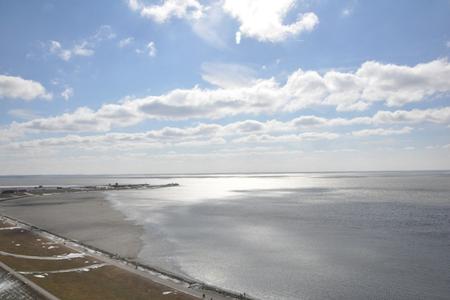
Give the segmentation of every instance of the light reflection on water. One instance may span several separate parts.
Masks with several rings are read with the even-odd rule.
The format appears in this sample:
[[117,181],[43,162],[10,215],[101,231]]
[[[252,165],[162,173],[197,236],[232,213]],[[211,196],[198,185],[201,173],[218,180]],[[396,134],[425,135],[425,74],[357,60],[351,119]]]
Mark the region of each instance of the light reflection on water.
[[144,226],[146,234],[142,237],[145,245],[139,256],[140,260],[225,288],[247,293],[263,299],[359,299],[363,298],[430,299],[445,299],[450,293],[450,178],[447,173],[412,173],[291,174],[268,176],[205,176],[152,179],[153,183],[179,182],[179,187],[151,190],[110,192],[109,200],[131,220]]

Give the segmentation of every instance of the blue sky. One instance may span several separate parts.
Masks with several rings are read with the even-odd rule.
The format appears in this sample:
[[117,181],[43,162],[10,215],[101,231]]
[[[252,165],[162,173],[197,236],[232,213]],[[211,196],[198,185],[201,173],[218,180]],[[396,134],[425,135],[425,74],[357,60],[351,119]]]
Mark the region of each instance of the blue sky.
[[0,154],[1,174],[210,172],[435,169],[450,168],[450,63],[450,1],[339,1],[315,0],[246,1],[228,0],[219,1],[177,0],[158,1],[4,1],[0,3]]

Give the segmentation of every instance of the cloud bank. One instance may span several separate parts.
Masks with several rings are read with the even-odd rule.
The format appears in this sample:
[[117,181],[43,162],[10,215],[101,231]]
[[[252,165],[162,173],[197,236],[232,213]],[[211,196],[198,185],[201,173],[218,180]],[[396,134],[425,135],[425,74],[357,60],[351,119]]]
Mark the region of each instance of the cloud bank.
[[[400,107],[406,104],[427,100],[450,93],[450,65],[445,58],[410,67],[374,62],[367,62],[354,72],[343,72],[331,71],[321,74],[316,71],[304,71],[300,69],[290,74],[284,84],[272,78],[266,79],[253,78],[250,73],[242,77],[233,75],[233,70],[242,71],[240,67],[226,67],[219,65],[210,65],[205,67],[204,78],[219,87],[206,88],[176,89],[162,95],[131,99],[127,99],[115,104],[104,104],[96,111],[83,106],[72,112],[53,117],[36,119],[27,123],[12,124],[17,127],[48,131],[108,131],[115,127],[127,127],[149,119],[160,120],[216,119],[232,116],[243,115],[269,115],[282,112],[296,112],[309,107],[335,107],[337,111],[363,110],[378,102],[390,107]],[[377,118],[389,121],[414,119],[418,118],[438,120],[447,118],[448,110],[431,110],[422,110],[387,112],[380,112]],[[18,80],[19,84],[9,84],[9,88],[2,88],[2,94],[29,99],[47,95],[41,85],[32,82]],[[217,70],[224,70],[230,74],[224,77],[217,76]],[[320,120],[312,118],[302,120],[306,122],[319,122]],[[15,87],[29,84],[30,90]]]

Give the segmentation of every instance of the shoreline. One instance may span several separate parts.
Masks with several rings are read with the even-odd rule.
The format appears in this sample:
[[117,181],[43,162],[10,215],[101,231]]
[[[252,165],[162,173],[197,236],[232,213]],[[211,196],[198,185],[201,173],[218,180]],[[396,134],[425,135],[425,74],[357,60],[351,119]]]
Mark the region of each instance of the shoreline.
[[142,184],[120,184],[116,182],[115,184],[99,185],[73,185],[61,186],[57,185],[17,186],[0,187],[0,202],[35,196],[43,196],[66,193],[89,192],[111,191],[128,190],[151,189],[155,189],[173,187],[179,186],[179,183],[172,183],[156,185],[151,185],[146,183]]
[[216,300],[227,299],[255,300],[256,298],[223,289],[222,288],[207,284],[200,281],[167,271],[157,267],[144,264],[125,258],[102,249],[87,245],[79,241],[68,238],[38,227],[22,220],[2,214],[0,218],[21,228],[27,229],[42,236],[51,240],[61,242],[67,247],[91,256],[97,257],[121,268],[146,277],[153,281],[178,290],[196,297],[201,297],[202,294],[207,294],[207,297],[211,297]]
[[[202,282],[185,274],[178,274],[156,266],[138,261],[138,254],[142,248],[142,235],[144,230],[142,226],[128,220],[123,213],[115,209],[105,197],[105,192],[118,190],[111,190],[91,191],[81,190],[63,193],[57,193],[41,195],[24,195],[19,197],[0,200],[0,214],[21,226],[25,226],[36,232],[44,234],[67,243],[72,243],[76,249],[89,253],[96,253],[102,257],[116,261],[125,267],[130,267],[135,270],[139,270],[150,274],[154,272],[169,279],[182,282],[192,289],[203,289],[216,294],[215,300],[220,296],[224,299],[256,299],[249,296],[244,297],[238,292],[228,290]],[[157,188],[165,187],[173,185],[161,185]],[[161,284],[167,284],[166,280]],[[117,244],[118,240],[123,242]]]

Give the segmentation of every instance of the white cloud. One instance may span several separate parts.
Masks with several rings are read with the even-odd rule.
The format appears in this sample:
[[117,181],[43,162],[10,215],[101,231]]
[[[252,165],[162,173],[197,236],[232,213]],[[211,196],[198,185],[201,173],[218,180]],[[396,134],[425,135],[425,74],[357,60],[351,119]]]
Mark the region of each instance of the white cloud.
[[212,63],[203,63],[202,66],[202,79],[218,87],[225,88],[229,88],[246,86],[251,85],[254,80],[256,80],[256,74],[254,70],[248,67],[242,65],[236,64]]
[[362,98],[369,102],[384,100],[388,106],[400,106],[407,103],[416,102],[420,101],[427,97],[443,93],[448,93],[450,90],[450,65],[446,59],[439,59],[426,63],[417,65],[413,67],[388,64],[383,65],[377,62],[365,62],[362,66],[355,74],[365,81],[365,87],[361,94]]
[[74,92],[73,88],[69,87],[66,87],[63,91],[62,93],[61,91],[61,96],[66,100],[70,99],[73,96]]
[[450,123],[450,107],[445,107],[441,108],[404,110],[388,111],[379,111],[372,116],[358,117],[349,119],[341,118],[334,118],[330,119],[314,116],[302,116],[294,119],[290,122],[294,125],[292,126],[303,127],[332,126],[374,125],[406,124],[432,123],[437,124],[446,124]]
[[[202,4],[197,0],[164,0],[159,4],[146,4],[140,0],[129,0],[128,5],[131,10],[140,13],[140,15],[158,23],[164,23],[174,18],[182,19],[188,22],[194,33],[206,42],[211,45],[218,48],[225,48],[226,44],[223,31],[227,32],[227,28],[224,23],[225,18],[220,1],[208,3],[208,6]],[[137,49],[136,52],[142,52],[142,49]]]
[[400,129],[394,129],[390,128],[386,129],[384,128],[366,129],[357,131],[353,131],[351,135],[359,137],[376,136],[382,136],[399,135],[406,134],[410,133],[413,129],[412,127],[404,127]]
[[27,80],[20,77],[3,75],[0,75],[0,98],[22,99],[27,101],[32,100],[38,98],[46,99],[48,100],[52,98],[52,95],[46,91],[46,89],[38,82],[31,80]]
[[239,45],[242,37],[255,38],[260,41],[264,41],[277,42],[282,41],[291,36],[295,36],[305,32],[311,31],[316,27],[319,22],[318,16],[310,12],[298,15],[297,20],[289,24],[283,24],[284,20],[289,13],[295,6],[297,0],[280,0],[276,1],[266,0],[230,0],[211,2],[204,4],[197,0],[165,0],[160,4],[146,4],[142,1],[138,0],[128,0],[128,7],[133,11],[139,12],[142,17],[146,17],[158,23],[164,23],[174,18],[187,20],[191,26],[193,31],[201,38],[215,47],[224,48],[226,43],[223,35],[229,36],[228,28],[223,21],[225,16],[230,16],[238,20],[240,24],[240,28],[235,34],[235,42]]
[[424,109],[424,110],[419,109],[415,109],[408,111],[402,110],[392,111],[380,111],[376,113],[373,117],[374,123],[381,124],[404,123],[408,123],[412,124],[416,123],[429,122],[439,124],[443,124],[450,123],[450,107],[446,107],[442,108]]
[[223,11],[221,1],[216,1],[218,2],[213,2],[203,9],[202,16],[199,18],[189,20],[189,24],[190,24],[194,33],[210,45],[222,49],[227,47],[228,37],[232,34],[233,30],[228,24],[228,17]]
[[338,134],[330,132],[307,132],[277,135],[267,127],[265,134],[263,128],[260,130],[233,131],[232,129],[243,125],[241,121],[241,124],[234,123],[226,125],[210,124],[202,124],[192,127],[180,128],[166,127],[161,129],[137,133],[109,133],[102,135],[81,136],[72,134],[62,137],[44,138],[12,143],[2,147],[8,149],[52,147],[75,147],[88,149],[101,148],[110,149],[113,147],[128,150],[134,150],[140,148],[194,147],[201,147],[222,144],[250,143],[254,144],[312,142],[320,140],[332,140],[338,138]]
[[336,106],[338,111],[355,110],[363,110],[369,107],[373,102],[383,102],[388,106],[400,106],[409,103],[422,101],[431,97],[437,97],[450,92],[450,69],[450,65],[446,59],[440,59],[417,65],[413,67],[379,63],[371,61],[365,63],[355,72],[345,72],[330,71],[321,76],[318,72],[298,70],[289,77],[285,87],[289,88],[298,96],[296,100],[292,101],[288,104],[288,109],[295,110],[307,104],[321,103]]
[[95,54],[95,50],[94,50],[97,45],[105,40],[109,40],[115,38],[116,36],[112,29],[109,25],[101,25],[96,32],[87,38],[80,41],[76,43],[70,48],[64,48],[59,41],[53,40],[49,41],[48,45],[48,49],[50,53],[57,56],[64,61],[68,61],[75,56],[79,56],[86,57],[91,56]]
[[63,49],[60,43],[61,42],[55,41],[54,40],[49,42],[49,52],[56,55],[63,60],[68,61],[72,56],[72,52],[71,50]]
[[254,134],[234,139],[232,142],[235,143],[291,143],[308,141],[327,140],[332,140],[338,138],[339,136],[338,134],[329,132],[305,132],[307,133],[295,134],[277,135],[259,134],[261,135]]
[[[133,125],[148,119],[172,120],[203,119],[214,119],[245,114],[250,115],[269,115],[279,112],[295,112],[307,107],[334,105],[338,109],[353,107],[359,103],[370,105],[375,100],[370,98],[378,88],[377,94],[386,97],[394,97],[394,84],[398,94],[413,94],[408,99],[418,102],[417,94],[423,95],[423,100],[450,92],[450,83],[439,77],[446,75],[450,67],[445,59],[412,67],[395,66],[402,70],[404,78],[392,81],[388,86],[380,83],[379,77],[388,76],[395,77],[395,74],[373,73],[358,76],[363,67],[353,73],[339,73],[332,71],[322,75],[317,72],[300,70],[291,74],[284,85],[273,78],[267,79],[258,79],[247,76],[232,78],[235,71],[240,71],[241,67],[234,65],[207,65],[204,78],[219,87],[204,89],[196,87],[189,89],[176,89],[162,95],[131,99],[126,99],[116,104],[105,104],[95,111],[88,108],[80,108],[74,112],[54,117],[37,119],[32,123],[19,125],[31,129],[53,131],[107,131],[114,127],[124,127]],[[436,109],[401,111],[381,111],[372,117],[360,117],[352,119],[328,119],[312,116],[301,116],[296,122],[297,126],[324,126],[328,124],[338,126],[360,124],[411,124],[423,122],[448,123],[450,116],[450,107]],[[389,106],[391,100],[376,97],[376,101],[386,101]],[[422,72],[431,67],[435,68],[433,72]],[[230,74],[221,77],[220,70]],[[382,71],[384,65],[379,65]]]
[[152,41],[147,44],[147,51],[148,55],[152,57],[156,56],[157,50],[155,46],[155,43]]
[[54,40],[49,42],[49,47],[50,53],[56,55],[61,59],[65,61],[69,61],[73,56],[92,56],[95,52],[91,47],[90,49],[87,43],[88,42],[82,42],[79,44],[74,45],[72,49],[67,49],[63,48],[60,42]]
[[133,11],[135,11],[139,10],[141,5],[139,1],[140,0],[128,0],[128,4],[129,8]]
[[447,48],[450,48],[450,41],[447,41],[446,44]]
[[87,42],[83,42],[74,46],[72,51],[73,55],[80,56],[91,56],[95,53],[93,49],[89,49],[88,47],[88,43]]
[[241,43],[241,39],[242,37],[241,32],[237,31],[239,32],[236,32],[235,36],[235,40],[236,44],[240,44]]
[[121,48],[127,47],[129,45],[134,42],[134,37],[127,37],[129,38],[125,38],[119,41],[118,46]]
[[144,46],[139,48],[135,48],[135,52],[140,55],[144,54],[149,56],[152,57],[156,56],[157,52],[157,49],[155,43],[152,41],[151,41]]
[[[236,143],[283,143],[320,140],[330,140],[338,138],[339,134],[327,131],[340,126],[376,125],[378,128],[365,129],[351,132],[353,136],[357,137],[397,135],[410,133],[413,129],[407,126],[399,129],[378,127],[385,125],[424,122],[450,123],[450,107],[425,114],[431,119],[422,118],[416,119],[411,118],[391,120],[378,119],[377,114],[371,117],[358,117],[350,119],[337,118],[329,119],[313,116],[303,116],[286,121],[272,120],[265,121],[249,120],[239,121],[223,125],[219,124],[199,124],[195,126],[182,128],[172,127],[166,127],[161,129],[138,133],[109,133],[104,135],[79,137],[75,139],[82,144],[88,141],[88,145],[95,141],[121,142],[136,143],[155,146],[170,145],[189,142],[200,142],[206,144],[210,140],[225,140]],[[65,114],[59,117],[35,119],[24,123],[13,123],[9,129],[4,129],[2,134],[11,138],[17,137],[26,132],[53,131],[61,132],[108,131],[113,127],[118,125],[125,126],[136,124],[140,119],[134,119],[131,113],[124,111],[119,111],[117,106],[109,105],[109,107],[103,107],[98,113],[82,107],[72,114]],[[52,138],[48,140],[53,144],[66,143],[66,138]],[[447,118],[436,119],[432,114],[443,115],[446,110]],[[72,144],[74,135],[69,135],[69,140]],[[412,115],[418,112],[409,111]],[[319,128],[326,128],[324,132]],[[398,112],[392,112],[393,116]],[[402,111],[404,115],[407,111]]]
[[298,15],[297,20],[290,24],[284,24],[284,20],[286,16],[295,5],[296,0],[279,0],[275,1],[269,0],[225,0],[223,4],[224,11],[240,22],[239,32],[236,36],[236,42],[239,43],[241,36],[250,38],[254,38],[259,41],[280,42],[291,36],[295,36],[304,32],[312,31],[319,23],[319,18],[312,12]]
[[200,2],[196,0],[165,0],[162,4],[158,5],[157,4],[147,5],[138,0],[129,0],[128,4],[131,10],[135,11],[139,11],[141,16],[149,18],[158,23],[163,23],[175,17],[175,18],[198,19],[203,15],[204,6],[200,4]]
[[90,42],[94,43],[98,43],[103,41],[106,40],[110,40],[115,38],[117,36],[116,35],[111,26],[107,25],[101,25],[94,34],[90,36],[87,40]]
[[39,116],[34,111],[25,109],[13,109],[8,111],[8,114],[13,117],[25,120],[29,120],[37,118]]

